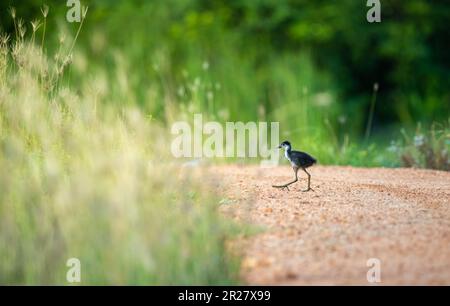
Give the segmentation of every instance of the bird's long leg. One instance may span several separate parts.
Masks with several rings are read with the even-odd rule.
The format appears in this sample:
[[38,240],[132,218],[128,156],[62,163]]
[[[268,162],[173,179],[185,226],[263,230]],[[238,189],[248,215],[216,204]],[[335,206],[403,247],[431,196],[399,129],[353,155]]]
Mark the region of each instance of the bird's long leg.
[[311,175],[307,172],[305,168],[302,168],[302,169],[308,176],[308,188],[305,190],[302,191],[305,192],[312,190],[310,191],[314,191],[310,186],[310,181]]
[[297,173],[299,169],[300,168],[295,167],[293,168],[295,175],[295,179],[291,182],[287,183],[283,185],[272,185],[272,187],[277,188],[283,188],[281,189],[286,188],[288,190],[289,190],[288,185],[289,187],[292,183],[293,184],[298,181],[298,177]]

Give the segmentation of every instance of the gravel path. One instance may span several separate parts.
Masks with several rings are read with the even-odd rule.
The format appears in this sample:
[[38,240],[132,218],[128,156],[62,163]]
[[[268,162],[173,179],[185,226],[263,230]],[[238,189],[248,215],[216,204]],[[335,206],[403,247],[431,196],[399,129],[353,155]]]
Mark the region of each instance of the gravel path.
[[293,172],[288,166],[265,169],[255,166],[218,166],[213,168],[214,173],[221,176],[221,186],[224,196],[221,207],[223,213],[241,222],[253,224],[264,229],[254,236],[238,238],[234,243],[243,254],[242,277],[249,284],[295,285],[304,284],[367,284],[368,258],[378,258],[381,264],[381,284],[450,284],[450,172],[408,169],[374,169],[343,167],[328,167],[318,166],[311,168],[313,192],[301,192],[306,186],[306,174],[299,172],[301,180],[288,191],[271,188],[272,183],[284,183],[292,180]]

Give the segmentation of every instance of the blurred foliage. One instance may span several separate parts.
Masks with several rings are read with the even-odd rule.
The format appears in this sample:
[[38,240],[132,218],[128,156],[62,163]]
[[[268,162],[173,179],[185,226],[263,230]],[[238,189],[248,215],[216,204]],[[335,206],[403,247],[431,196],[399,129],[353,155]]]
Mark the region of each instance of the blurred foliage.
[[[104,87],[105,81],[99,76],[80,87],[72,88],[60,82],[64,74],[74,63],[67,60],[67,55],[63,50],[50,57],[43,54],[40,47],[26,39],[9,41],[14,47],[10,48],[4,34],[0,38],[0,246],[0,284],[43,285],[66,284],[67,260],[74,257],[81,261],[81,285],[229,285],[238,283],[239,260],[227,245],[238,231],[242,236],[241,227],[224,219],[218,210],[217,183],[210,173],[183,168],[180,161],[174,162],[166,147],[167,129],[144,115],[140,108],[132,105],[121,105],[107,96]],[[126,87],[116,99],[129,96]],[[66,50],[66,44],[59,49]],[[70,46],[73,41],[65,41]]]
[[392,143],[388,150],[398,155],[402,163],[402,166],[409,167],[436,169],[450,171],[450,121],[446,124],[434,124],[428,129],[424,129],[421,124],[418,125],[416,131],[412,136],[405,131],[402,132],[404,138]]
[[[368,23],[366,1],[343,0],[331,1],[281,0],[277,1],[261,0],[252,1],[240,0],[203,0],[131,1],[83,0],[82,5],[89,5],[89,14],[77,47],[78,59],[71,71],[69,83],[80,86],[89,76],[105,74],[107,91],[112,100],[121,95],[120,85],[129,87],[132,94],[121,99],[121,103],[139,105],[154,118],[167,122],[195,112],[201,112],[218,121],[237,120],[243,121],[254,120],[280,121],[282,136],[303,147],[308,147],[324,163],[338,162],[336,147],[360,142],[368,122],[373,84],[379,84],[377,103],[374,108],[371,140],[387,145],[390,139],[396,137],[400,128],[413,129],[418,121],[427,123],[448,121],[450,106],[450,59],[447,29],[450,18],[450,6],[444,1],[411,0],[407,2],[396,0],[382,1],[382,23]],[[63,33],[75,33],[77,25],[65,21],[66,6],[60,1],[20,1],[4,0],[0,5],[0,23],[4,30],[12,32],[13,26],[7,11],[8,6],[15,6],[19,15],[26,20],[41,18],[39,7],[45,2],[50,6],[49,25],[57,25]],[[57,30],[49,35],[48,50],[59,48]],[[363,152],[369,149],[363,142]],[[346,162],[354,163],[349,155]]]
[[220,12],[227,25],[243,35],[245,41],[252,45],[259,42],[272,47],[274,51],[287,50],[294,53],[306,49],[311,51],[316,65],[332,74],[338,84],[339,92],[343,94],[342,102],[346,108],[352,108],[352,104],[364,101],[367,106],[368,90],[373,83],[379,83],[382,90],[383,107],[377,108],[377,119],[382,122],[402,121],[410,123],[420,118],[428,120],[443,120],[448,116],[450,104],[449,88],[450,82],[450,66],[449,43],[447,31],[450,14],[450,6],[444,1],[413,0],[406,3],[402,1],[382,1],[382,23],[372,25],[365,20],[365,1],[344,0],[340,1],[285,1],[206,1],[202,3],[213,3],[209,9],[215,12]]

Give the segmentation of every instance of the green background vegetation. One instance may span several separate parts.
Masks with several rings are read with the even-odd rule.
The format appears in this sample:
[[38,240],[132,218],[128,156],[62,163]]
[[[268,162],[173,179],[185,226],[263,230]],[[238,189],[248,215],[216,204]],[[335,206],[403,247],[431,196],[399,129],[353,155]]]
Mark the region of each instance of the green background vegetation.
[[[413,0],[406,2],[398,0],[382,1],[382,23],[368,23],[366,1],[308,1],[304,0],[258,1],[233,0],[229,1],[204,0],[130,1],[84,0],[81,4],[89,6],[89,13],[76,46],[78,61],[68,77],[73,85],[80,86],[91,76],[101,74],[107,79],[107,93],[112,96],[121,95],[120,78],[124,78],[133,95],[124,97],[120,103],[138,105],[151,117],[166,123],[194,112],[201,112],[210,119],[221,121],[277,121],[281,122],[282,138],[291,140],[295,145],[316,155],[322,163],[397,166],[402,164],[398,154],[390,154],[386,149],[392,140],[401,139],[400,128],[412,131],[420,122],[426,129],[433,123],[447,125],[450,111],[450,70],[449,41],[447,32],[450,9],[444,1]],[[19,15],[26,20],[40,18],[41,1],[3,1],[0,7],[1,24],[4,30],[12,32],[14,27],[6,9],[11,5],[16,6]],[[78,25],[65,22],[66,7],[59,1],[45,1],[50,7],[49,24],[73,35]],[[47,50],[59,49],[58,38],[60,31],[49,31]],[[371,105],[374,83],[380,86],[371,115]],[[369,134],[367,128],[369,116],[373,117]],[[448,140],[440,148],[448,149]]]

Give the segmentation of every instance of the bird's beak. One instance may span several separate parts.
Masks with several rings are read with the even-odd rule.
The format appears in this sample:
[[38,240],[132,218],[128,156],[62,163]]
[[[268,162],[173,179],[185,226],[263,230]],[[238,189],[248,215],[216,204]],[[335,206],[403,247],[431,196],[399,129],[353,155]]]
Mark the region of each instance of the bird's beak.
[[280,144],[277,148],[277,149],[281,149],[282,148]]

